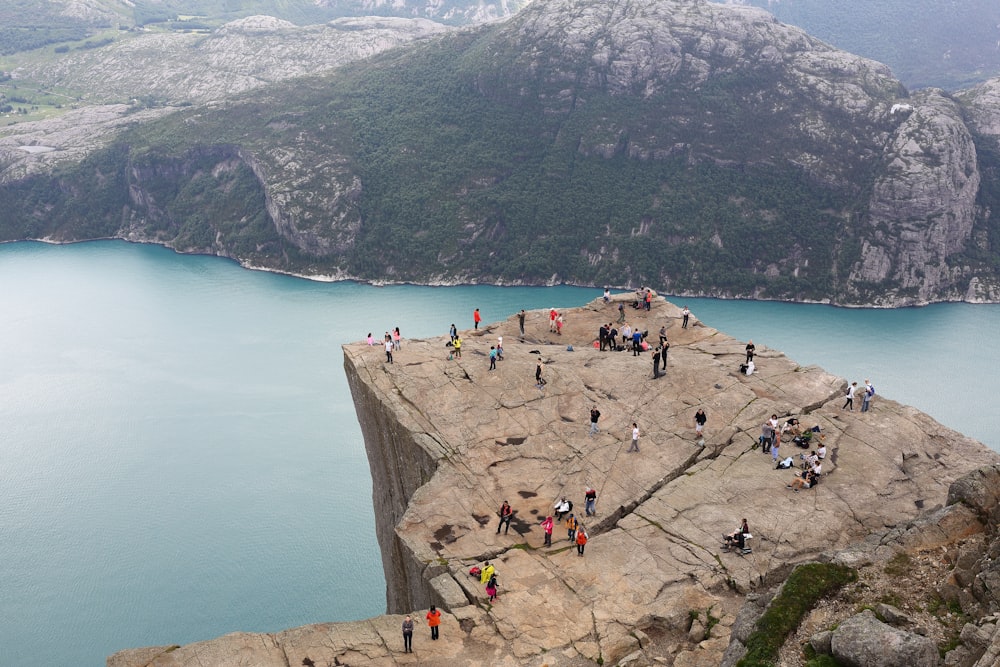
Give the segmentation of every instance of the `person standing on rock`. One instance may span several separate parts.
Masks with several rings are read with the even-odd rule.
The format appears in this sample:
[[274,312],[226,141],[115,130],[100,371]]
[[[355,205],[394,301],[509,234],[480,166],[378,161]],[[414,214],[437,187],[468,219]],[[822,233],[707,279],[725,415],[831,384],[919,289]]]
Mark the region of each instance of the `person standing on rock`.
[[660,327],[659,334],[659,346],[662,348],[667,341],[666,325]]
[[392,335],[394,348],[397,352],[401,349],[401,334],[398,326],[393,329]]
[[587,517],[594,516],[596,515],[596,504],[597,494],[596,490],[589,486],[585,489],[585,512]]
[[599,432],[598,421],[601,415],[600,411],[595,406],[590,409],[590,424],[591,422],[590,430],[588,436],[592,436]]
[[541,390],[546,383],[542,376],[543,372],[543,364],[540,358],[539,358],[536,365],[535,375],[536,387]]
[[608,326],[602,323],[599,329],[599,351],[604,351],[607,345]]
[[453,347],[456,358],[460,359],[462,358],[461,351],[462,341],[460,337],[456,333],[453,343]]
[[485,588],[489,603],[495,603],[497,597],[498,581],[494,572],[486,583]]
[[570,513],[565,523],[567,530],[568,538],[571,542],[575,540],[578,524],[574,514]]
[[558,315],[558,311],[554,308],[550,308],[549,317],[549,332],[555,332],[555,325],[556,319]]
[[707,416],[703,409],[699,408],[696,413],[694,418],[696,433],[696,435],[699,441],[703,441],[703,431],[705,424],[707,421]]
[[842,406],[842,409],[849,409],[849,411],[853,411],[853,403],[855,395],[857,388],[857,383],[855,380],[848,388],[846,396],[846,400],[844,406]]
[[432,604],[426,616],[431,633],[431,639],[436,641],[439,637],[439,629],[441,616],[441,612]]
[[633,452],[639,452],[639,444],[640,430],[636,423],[632,423],[632,441],[631,445],[627,451],[627,453]]
[[499,510],[499,515],[500,519],[498,525],[496,533],[499,534],[501,527],[504,527],[504,534],[507,534],[513,514],[513,510],[507,500],[504,500]]
[[746,359],[745,363],[749,364],[753,360],[755,352],[755,345],[751,339],[746,346]]
[[872,398],[875,393],[875,389],[869,379],[865,379],[865,387],[863,388],[861,412],[865,412],[869,411]]
[[576,533],[575,540],[577,547],[578,556],[583,558],[585,546],[588,540],[588,536],[584,527],[580,525]]
[[496,370],[497,351],[495,346],[491,346],[489,354],[489,361],[490,363],[488,371]]
[[551,547],[551,540],[554,524],[553,516],[549,515],[540,523],[544,533],[544,546]]
[[523,308],[518,314],[519,328],[521,337],[525,336],[525,323],[526,313]]
[[392,364],[393,362],[393,344],[390,338],[384,342],[384,346],[387,359],[387,363]]
[[481,316],[479,308],[475,308],[473,316],[474,322],[474,329],[477,330],[479,325],[481,321]]
[[682,328],[687,329],[689,321],[690,311],[687,306],[684,306],[682,313]]
[[456,338],[458,338],[457,330],[456,326],[453,322],[450,327],[449,333],[451,341],[454,342]]
[[402,623],[402,630],[404,645],[404,652],[408,653],[412,653],[412,638],[414,626],[411,616],[407,615]]
[[660,375],[661,350],[659,346],[652,351],[653,367],[653,379],[658,379]]
[[625,317],[624,304],[620,302],[618,306],[619,315],[617,323],[621,324],[625,322]]
[[502,362],[503,358],[503,336],[498,336],[497,345],[496,344],[497,354],[497,360]]

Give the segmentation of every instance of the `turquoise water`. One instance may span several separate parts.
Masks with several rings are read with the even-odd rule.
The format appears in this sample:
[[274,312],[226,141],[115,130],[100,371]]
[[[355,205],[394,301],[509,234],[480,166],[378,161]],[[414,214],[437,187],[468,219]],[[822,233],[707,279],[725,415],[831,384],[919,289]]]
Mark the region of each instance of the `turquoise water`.
[[[234,631],[275,631],[311,622],[364,618],[384,611],[384,584],[374,532],[369,469],[342,367],[341,344],[399,326],[405,338],[445,334],[450,323],[469,328],[475,306],[488,322],[526,309],[579,305],[599,295],[599,289],[378,286],[327,284],[250,271],[218,258],[181,256],[157,247],[101,242],[67,246],[19,243],[0,248],[0,667],[104,665],[105,656],[125,647],[193,642]],[[987,342],[1000,324],[1000,307],[955,304],[896,311],[851,310],[809,305],[678,299],[708,324],[762,346],[778,347],[803,364],[815,363],[851,379],[872,378],[881,394],[908,402],[997,448],[1000,438],[996,417],[1000,382],[991,374],[1000,352]]]

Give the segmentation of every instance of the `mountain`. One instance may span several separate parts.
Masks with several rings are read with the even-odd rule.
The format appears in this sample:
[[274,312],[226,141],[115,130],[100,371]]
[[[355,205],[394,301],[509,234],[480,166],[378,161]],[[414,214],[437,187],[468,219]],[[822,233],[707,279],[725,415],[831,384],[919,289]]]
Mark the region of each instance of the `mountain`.
[[0,138],[0,239],[121,237],[236,258],[246,265],[309,275],[381,281],[650,285],[672,293],[827,301],[846,304],[905,305],[941,300],[1000,301],[997,283],[997,131],[989,110],[996,81],[951,97],[935,89],[912,94],[883,65],[836,49],[758,9],[696,1],[638,0],[610,5],[589,0],[556,0],[533,4],[507,22],[431,38],[327,74],[261,87],[236,99],[189,106],[134,122],[122,111],[102,148],[26,153],[18,143],[46,144],[45,131]]
[[838,47],[888,64],[896,75],[910,88],[934,86],[954,90],[1000,75],[1000,4],[992,0],[881,0],[874,2],[867,0],[727,0],[739,4],[749,4],[767,9],[783,22],[795,25]]

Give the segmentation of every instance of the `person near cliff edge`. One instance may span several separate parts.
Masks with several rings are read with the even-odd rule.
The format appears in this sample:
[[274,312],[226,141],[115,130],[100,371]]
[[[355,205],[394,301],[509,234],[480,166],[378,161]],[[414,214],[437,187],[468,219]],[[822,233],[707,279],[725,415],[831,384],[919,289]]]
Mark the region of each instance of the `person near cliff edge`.
[[869,411],[872,398],[875,393],[875,389],[869,379],[865,379],[865,386],[863,390],[861,412],[865,412]]
[[746,346],[745,351],[746,349],[746,364],[753,360],[755,352],[755,345],[751,339]]
[[855,380],[848,388],[845,398],[846,398],[844,406],[842,406],[842,409],[849,409],[849,411],[853,411],[853,405],[854,399],[857,389],[857,383]]
[[513,512],[512,508],[506,499],[504,500],[499,510],[499,517],[500,517],[496,533],[499,534],[501,527],[504,527],[505,536],[508,532],[512,518]]
[[520,334],[522,338],[525,334],[525,323],[526,313],[524,309],[520,309],[522,310],[518,314],[518,319]]
[[478,330],[478,327],[481,321],[481,316],[479,308],[475,308],[473,316],[474,322],[474,329]]
[[393,362],[393,344],[390,338],[384,342],[385,351],[387,359],[386,360],[387,363],[392,364]]
[[435,605],[431,605],[426,617],[431,633],[431,639],[436,641],[439,637],[439,628],[441,620],[441,612],[437,610]]
[[577,547],[578,556],[583,558],[585,546],[588,540],[588,536],[584,527],[580,525],[576,533],[575,540]]
[[689,319],[690,311],[687,306],[684,306],[682,313],[682,328],[688,328]]
[[402,623],[402,630],[404,645],[404,652],[408,653],[412,653],[412,639],[414,624],[411,616],[407,615]]

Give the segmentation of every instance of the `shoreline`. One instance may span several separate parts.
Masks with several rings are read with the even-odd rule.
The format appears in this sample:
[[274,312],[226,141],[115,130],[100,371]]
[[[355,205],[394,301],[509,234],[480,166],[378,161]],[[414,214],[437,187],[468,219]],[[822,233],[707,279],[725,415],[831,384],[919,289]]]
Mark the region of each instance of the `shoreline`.
[[[41,243],[49,245],[70,245],[106,241],[118,241],[138,245],[146,245],[163,247],[179,255],[215,257],[233,262],[243,269],[282,275],[322,283],[352,282],[377,287],[408,285],[424,287],[453,287],[476,286],[511,287],[553,287],[560,286],[590,288],[601,290],[605,287],[622,292],[630,292],[645,287],[641,285],[619,286],[557,281],[538,283],[511,281],[445,280],[427,282],[365,279],[342,272],[338,274],[305,274],[259,265],[227,255],[204,252],[186,252],[160,241],[131,239],[121,236],[66,241],[60,241],[49,238],[41,238],[0,241],[3,244],[26,243]],[[896,305],[858,304],[837,303],[829,299],[811,300],[776,299],[714,294],[699,292],[668,293],[655,289],[658,295],[671,298],[702,298],[729,301],[746,301],[818,305],[857,310],[899,310],[909,308],[922,308],[938,304],[965,303],[972,305],[1000,305],[1000,301],[958,299],[948,299]]]

